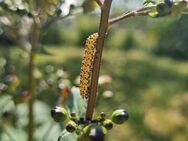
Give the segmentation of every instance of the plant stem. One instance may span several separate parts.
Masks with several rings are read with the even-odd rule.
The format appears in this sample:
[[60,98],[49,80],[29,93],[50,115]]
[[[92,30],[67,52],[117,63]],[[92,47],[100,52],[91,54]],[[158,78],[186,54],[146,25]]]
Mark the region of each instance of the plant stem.
[[33,141],[34,127],[34,110],[35,94],[36,96],[35,91],[35,79],[33,74],[34,66],[34,57],[35,49],[38,43],[40,32],[39,31],[38,24],[34,18],[33,28],[33,32],[31,36],[32,36],[31,43],[31,49],[29,53],[29,57],[28,74],[28,89],[29,93],[31,96],[31,98],[29,102],[28,108],[29,112],[29,113],[28,117],[29,115],[28,132],[28,141]]
[[32,50],[29,54],[29,63],[28,70],[29,68],[28,73],[28,79],[29,91],[30,95],[32,95],[30,100],[29,103],[29,116],[28,114],[29,118],[28,131],[28,141],[32,141],[33,139],[34,122],[33,107],[35,99],[34,85],[33,70],[33,64],[34,56]]
[[119,16],[116,17],[109,20],[109,25],[111,25],[125,19],[130,18],[128,17],[139,16],[148,15],[149,11],[150,13],[153,7],[154,9],[154,6],[151,6],[147,7],[142,7],[138,9],[132,11],[128,11]]
[[93,67],[91,81],[91,88],[89,92],[90,94],[88,100],[88,102],[86,114],[86,119],[91,120],[93,115],[95,105],[96,101],[96,97],[98,84],[98,80],[99,76],[100,68],[101,61],[103,48],[105,36],[108,28],[108,22],[109,16],[111,5],[112,0],[105,0],[105,1],[101,9],[101,16],[99,30],[99,35],[96,46],[96,53],[95,55]]

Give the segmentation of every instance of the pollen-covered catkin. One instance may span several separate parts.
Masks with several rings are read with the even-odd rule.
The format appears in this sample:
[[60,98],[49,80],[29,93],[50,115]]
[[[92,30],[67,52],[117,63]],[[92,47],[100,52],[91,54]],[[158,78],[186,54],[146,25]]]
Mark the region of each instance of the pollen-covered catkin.
[[86,47],[85,50],[84,56],[82,62],[80,77],[80,93],[82,97],[87,99],[89,94],[88,93],[89,88],[90,86],[90,82],[92,71],[93,65],[96,49],[97,48],[95,48],[98,36],[98,33],[95,33],[91,35],[87,38],[85,46]]

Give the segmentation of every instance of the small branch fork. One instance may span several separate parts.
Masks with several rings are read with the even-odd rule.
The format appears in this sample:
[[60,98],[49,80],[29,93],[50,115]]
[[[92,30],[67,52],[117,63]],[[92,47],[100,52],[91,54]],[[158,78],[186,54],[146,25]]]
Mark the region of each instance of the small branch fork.
[[117,17],[109,19],[109,25],[111,25],[125,19],[130,18],[128,17],[138,16],[149,15],[147,14],[151,12],[151,11],[154,7],[155,6],[151,6],[147,7],[142,7],[132,11],[128,11]]
[[[96,99],[98,83],[99,74],[103,48],[105,36],[109,26],[122,20],[129,18],[129,17],[140,16],[148,15],[152,11],[155,6],[146,6],[136,9],[137,10],[128,11],[124,13],[119,16],[109,19],[109,16],[111,4],[112,0],[95,0],[101,9],[101,16],[99,30],[99,35],[96,46],[96,51],[93,68],[92,73],[91,81],[91,85],[89,91],[90,95],[89,95],[87,108],[86,115],[86,119],[88,120],[92,120]],[[188,3],[188,0],[181,0],[183,1]],[[187,8],[188,6],[188,4],[187,3]]]

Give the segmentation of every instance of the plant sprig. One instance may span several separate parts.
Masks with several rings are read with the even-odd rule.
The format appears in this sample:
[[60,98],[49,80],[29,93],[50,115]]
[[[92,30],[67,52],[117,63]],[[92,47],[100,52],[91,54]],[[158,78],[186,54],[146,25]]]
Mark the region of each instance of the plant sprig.
[[103,6],[101,8],[101,16],[99,30],[99,35],[96,46],[96,52],[97,52],[94,60],[94,64],[92,72],[91,83],[91,89],[89,91],[90,94],[88,98],[88,104],[86,114],[86,119],[87,119],[91,120],[93,115],[96,99],[97,89],[98,85],[98,81],[100,69],[102,55],[104,43],[105,36],[107,32],[108,28],[108,22],[109,16],[111,5],[112,0],[105,0]]

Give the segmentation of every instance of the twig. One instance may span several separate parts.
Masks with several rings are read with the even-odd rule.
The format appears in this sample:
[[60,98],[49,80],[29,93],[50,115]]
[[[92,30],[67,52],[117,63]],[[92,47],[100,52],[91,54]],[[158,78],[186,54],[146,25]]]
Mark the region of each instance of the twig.
[[60,17],[58,16],[54,17],[43,25],[42,29],[44,29],[44,30],[51,26],[53,23],[59,20],[70,16],[70,14],[68,14],[62,17]]
[[102,8],[103,4],[104,3],[100,0],[95,0],[98,5]]
[[51,25],[59,20],[61,20],[67,18],[71,16],[75,16],[76,15],[81,14],[81,12],[71,13],[69,12],[68,14],[61,17],[59,16],[54,17],[43,25],[42,29],[44,30],[48,29]]
[[111,25],[125,19],[130,18],[128,17],[139,16],[148,15],[149,11],[150,13],[151,11],[154,7],[155,6],[151,6],[147,7],[142,7],[138,9],[132,11],[128,11],[117,17],[113,18],[109,20],[109,25]]
[[103,48],[105,36],[108,28],[108,22],[109,16],[111,5],[112,0],[105,0],[105,1],[102,8],[101,9],[101,16],[99,30],[99,35],[96,46],[96,53],[94,61],[94,64],[92,72],[91,83],[91,88],[89,92],[90,94],[88,100],[88,102],[86,114],[86,119],[91,120],[93,115],[95,103],[96,101],[96,97],[98,84],[98,80],[100,69],[101,60]]

